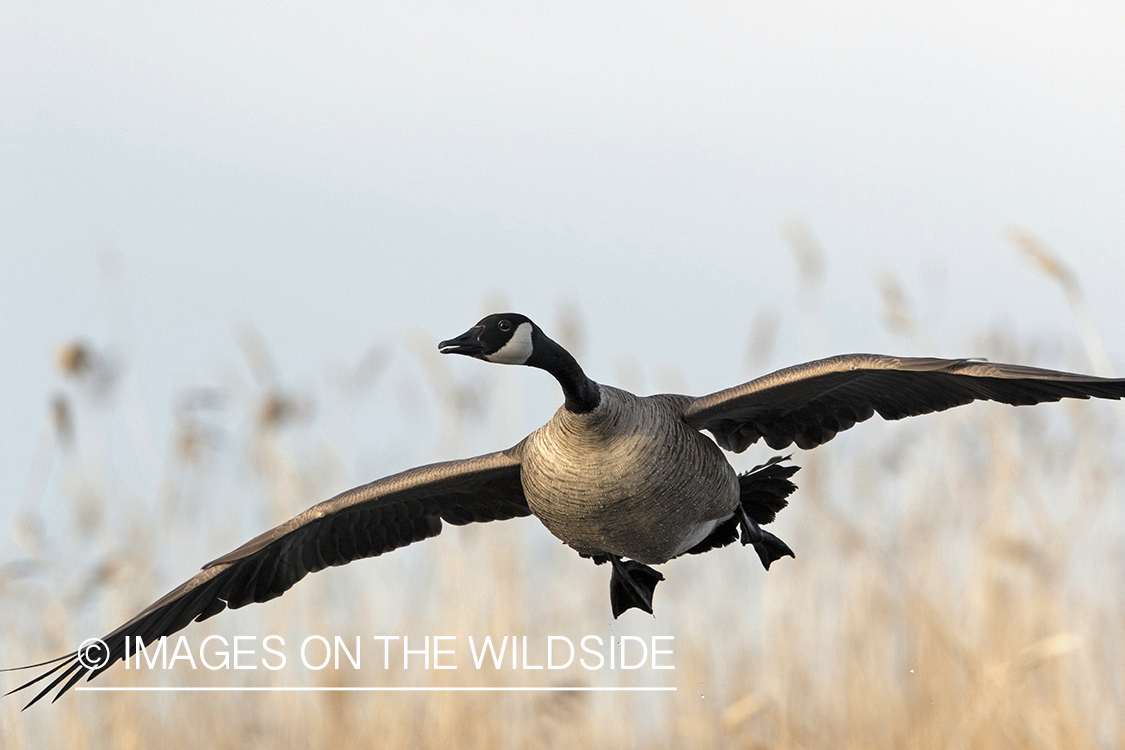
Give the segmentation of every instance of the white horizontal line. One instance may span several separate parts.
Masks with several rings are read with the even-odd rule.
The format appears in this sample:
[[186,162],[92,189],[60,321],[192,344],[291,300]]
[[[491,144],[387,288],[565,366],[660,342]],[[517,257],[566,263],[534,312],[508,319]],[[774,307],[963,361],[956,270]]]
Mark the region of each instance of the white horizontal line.
[[636,692],[677,691],[676,687],[485,687],[301,687],[292,686],[270,687],[193,687],[186,686],[170,687],[113,687],[75,686],[75,691],[128,692]]

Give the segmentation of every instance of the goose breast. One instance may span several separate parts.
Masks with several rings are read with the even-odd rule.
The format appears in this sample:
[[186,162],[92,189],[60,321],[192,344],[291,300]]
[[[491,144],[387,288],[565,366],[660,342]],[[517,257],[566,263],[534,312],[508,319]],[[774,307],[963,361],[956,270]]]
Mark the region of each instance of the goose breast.
[[521,479],[528,505],[552,533],[582,554],[610,553],[648,564],[662,563],[701,542],[722,519],[728,518],[737,506],[739,494],[737,476],[715,443],[685,424],[680,417],[690,398],[668,395],[642,397],[603,385],[599,406],[586,414],[575,414],[562,407],[548,423],[530,435],[523,448]]

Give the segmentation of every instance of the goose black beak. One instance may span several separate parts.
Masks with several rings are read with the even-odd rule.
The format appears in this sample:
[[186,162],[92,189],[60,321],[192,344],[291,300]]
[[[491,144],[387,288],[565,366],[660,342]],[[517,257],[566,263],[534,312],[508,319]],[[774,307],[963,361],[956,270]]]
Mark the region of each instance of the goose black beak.
[[483,355],[485,347],[479,339],[479,335],[483,332],[483,327],[477,326],[458,337],[440,342],[438,346],[439,351],[444,354],[453,353],[479,357]]

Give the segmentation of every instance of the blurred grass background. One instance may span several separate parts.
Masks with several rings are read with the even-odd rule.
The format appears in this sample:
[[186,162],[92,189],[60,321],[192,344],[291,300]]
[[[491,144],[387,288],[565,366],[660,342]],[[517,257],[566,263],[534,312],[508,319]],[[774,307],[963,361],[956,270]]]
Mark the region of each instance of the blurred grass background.
[[[207,634],[282,634],[290,645],[309,635],[526,635],[675,636],[675,672],[549,672],[403,670],[240,672],[128,672],[118,665],[95,685],[315,685],[675,685],[677,693],[73,693],[21,713],[27,693],[0,701],[0,747],[267,747],[617,747],[888,748],[1125,748],[1125,526],[1120,405],[1075,402],[1027,409],[981,404],[894,424],[866,423],[814,452],[794,451],[799,489],[772,529],[798,554],[765,573],[752,553],[737,546],[665,564],[654,619],[633,611],[614,622],[607,601],[608,572],[579,559],[530,519],[458,529],[390,555],[315,574],[277,601],[223,614],[186,632],[195,645]],[[132,353],[75,340],[59,347],[57,389],[49,404],[16,527],[9,531],[0,571],[0,660],[8,667],[61,655],[86,637],[107,632],[211,560],[249,537],[346,488],[416,464],[504,448],[523,437],[512,429],[525,411],[548,419],[560,399],[529,370],[480,366],[464,381],[433,348],[441,334],[408,331],[304,388],[287,387],[259,336],[247,329],[237,334],[245,362],[218,366],[214,380],[180,396],[171,435],[150,435],[130,378]],[[981,330],[964,342],[971,355],[1062,369],[1103,371],[1108,365],[1076,282],[1044,248],[1022,233],[1015,243],[1066,290],[1077,320],[1076,342],[1013,339],[1003,331]],[[772,361],[772,341],[779,317],[799,316],[810,339],[820,328],[818,248],[796,225],[786,233],[804,279],[796,310],[766,310],[743,329],[731,325],[732,343],[746,346],[745,370],[721,378],[729,386],[790,363]],[[926,342],[894,277],[880,279],[887,326],[915,344]],[[541,325],[580,357],[589,329],[576,299]],[[355,419],[390,412],[417,431],[395,429],[371,455],[353,441]],[[675,371],[648,378],[645,364],[624,361],[607,381],[643,392],[675,389]],[[742,470],[774,454],[757,445],[734,462]],[[157,475],[156,492],[146,496],[132,471]],[[6,673],[5,690],[27,677]]]

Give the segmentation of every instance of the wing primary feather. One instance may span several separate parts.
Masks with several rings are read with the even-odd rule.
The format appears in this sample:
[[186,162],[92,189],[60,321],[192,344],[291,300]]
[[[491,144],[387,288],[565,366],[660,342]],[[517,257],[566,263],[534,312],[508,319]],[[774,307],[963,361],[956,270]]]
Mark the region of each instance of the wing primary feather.
[[[29,702],[24,708],[29,707],[42,698],[52,690],[60,683],[67,679],[75,670],[79,670],[79,676],[85,673],[85,669],[77,660],[73,663],[69,664],[66,670],[48,685],[41,690],[32,701]],[[51,700],[54,702],[66,691],[65,687]]]

